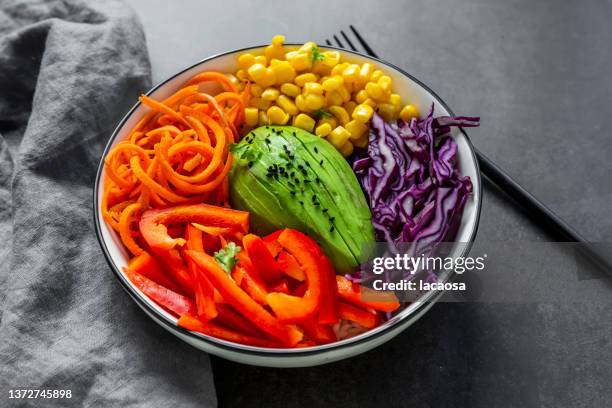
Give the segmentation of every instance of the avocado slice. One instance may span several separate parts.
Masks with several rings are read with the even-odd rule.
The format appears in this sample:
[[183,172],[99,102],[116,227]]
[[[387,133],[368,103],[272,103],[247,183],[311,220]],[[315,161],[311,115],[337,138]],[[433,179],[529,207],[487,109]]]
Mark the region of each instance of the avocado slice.
[[251,229],[257,234],[267,234],[275,230],[287,227],[297,229],[308,234],[318,242],[339,273],[347,273],[368,259],[367,250],[375,240],[370,210],[357,179],[348,163],[328,142],[301,129],[289,126],[263,126],[252,131],[237,144],[232,146],[233,164],[230,173],[230,197],[233,208],[251,212]]

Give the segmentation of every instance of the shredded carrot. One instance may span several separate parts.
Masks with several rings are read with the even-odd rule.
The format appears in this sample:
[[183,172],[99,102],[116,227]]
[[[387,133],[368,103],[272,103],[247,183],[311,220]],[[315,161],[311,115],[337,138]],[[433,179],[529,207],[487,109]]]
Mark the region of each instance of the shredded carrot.
[[[134,255],[142,253],[140,233],[135,227],[143,211],[153,208],[164,208],[172,205],[202,202],[226,207],[228,194],[227,177],[232,161],[228,146],[238,139],[237,131],[244,119],[244,109],[250,95],[248,84],[242,92],[226,75],[218,72],[203,72],[195,76],[173,94],[161,101],[143,94],[138,100],[150,110],[143,116],[129,133],[126,139],[116,144],[105,158],[105,172],[106,178],[101,203],[102,216],[109,226],[118,232],[126,248]],[[211,82],[218,84],[221,91],[216,96],[201,92],[200,83]]]

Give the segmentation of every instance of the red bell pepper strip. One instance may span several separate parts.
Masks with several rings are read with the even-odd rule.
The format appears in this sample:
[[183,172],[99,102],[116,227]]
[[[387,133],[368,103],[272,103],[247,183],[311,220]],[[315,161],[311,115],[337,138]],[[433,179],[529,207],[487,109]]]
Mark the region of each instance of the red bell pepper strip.
[[146,251],[128,261],[128,268],[133,271],[175,292],[179,292],[180,290],[171,278],[166,274],[161,265]]
[[285,251],[281,251],[278,255],[277,261],[277,265],[280,271],[286,275],[298,281],[302,282],[305,280],[305,276],[304,272],[300,267],[298,263],[294,257],[290,254]]
[[328,258],[324,255],[322,253],[319,259],[322,271],[322,278],[321,305],[318,316],[318,322],[322,324],[336,324],[339,320],[339,305],[338,296],[335,277],[336,275],[332,265]]
[[275,285],[271,287],[271,292],[277,292],[281,293],[290,294],[289,286],[288,285],[286,280],[284,279],[280,279]]
[[[198,269],[193,261],[189,260],[187,261],[195,289],[194,289],[198,316],[206,320],[214,319],[217,315],[217,311],[214,300],[214,289],[212,285],[208,280]],[[204,251],[202,236],[203,232],[191,224],[188,224],[186,230],[187,248],[191,250]]]
[[401,306],[394,292],[386,291],[377,291],[357,284],[350,281],[345,276],[336,276],[336,282],[339,297],[343,300],[360,307],[372,309],[384,312],[393,312]]
[[195,305],[191,299],[175,292],[165,287],[160,285],[149,279],[125,267],[124,271],[129,280],[143,293],[158,304],[177,315],[188,314],[195,314],[196,310]]
[[293,327],[285,325],[280,322],[265,309],[255,301],[233,281],[212,257],[204,253],[190,250],[184,251],[189,258],[193,260],[198,266],[207,276],[212,284],[220,293],[227,302],[231,305],[241,314],[263,331],[286,345],[293,346],[301,340],[303,335],[300,331]]
[[174,280],[181,289],[182,293],[191,297],[194,295],[194,289],[193,280],[178,250],[173,249],[168,251],[156,251],[155,255],[162,263],[170,273]]
[[362,309],[344,302],[340,302],[339,308],[340,316],[343,319],[351,321],[356,323],[364,327],[364,328],[371,329],[375,327],[380,323],[380,319],[379,315],[375,312],[370,311]]
[[264,237],[263,236],[263,240],[267,246],[273,257],[276,258],[279,253],[282,249],[282,246],[278,243],[277,239],[280,234],[281,234],[283,230],[282,229],[274,232]]
[[243,245],[252,263],[254,268],[265,282],[269,283],[277,281],[280,277],[280,272],[272,255],[264,241],[259,237],[253,234],[249,234],[243,237]]
[[217,305],[218,314],[214,321],[214,322],[239,332],[257,337],[262,337],[264,333],[255,326],[236,312],[232,307],[226,304]]
[[232,231],[244,233],[248,232],[249,218],[249,213],[231,209],[204,204],[196,204],[171,207],[163,209],[153,209],[145,211],[142,216],[139,225],[140,230],[144,239],[151,248],[159,250],[168,250],[173,248],[177,245],[181,245],[185,241],[180,238],[173,238],[168,234],[167,225],[172,224],[195,222],[206,226],[228,228]]
[[317,245],[312,239],[298,231],[291,229],[286,229],[279,235],[278,240],[285,250],[292,254],[300,264],[305,273],[308,287],[303,297],[298,297],[281,293],[270,293],[267,297],[268,304],[279,319],[285,322],[298,322],[309,318],[316,314],[320,307],[321,303],[321,292],[323,283],[321,278],[322,270],[319,263],[319,259],[321,252]]
[[182,315],[179,319],[177,325],[191,331],[198,332],[214,337],[238,343],[262,347],[274,347],[274,343],[269,340],[239,333],[232,330],[210,322],[205,323],[189,315]]
[[241,265],[236,265],[232,273],[232,277],[239,285],[245,291],[258,303],[265,306],[267,303],[266,297],[268,292],[265,286],[262,282],[258,281],[248,269]]
[[337,340],[335,333],[332,328],[328,325],[318,323],[315,319],[310,319],[302,322],[302,326],[306,335],[309,337],[307,338],[314,340],[318,344],[324,344],[334,342]]

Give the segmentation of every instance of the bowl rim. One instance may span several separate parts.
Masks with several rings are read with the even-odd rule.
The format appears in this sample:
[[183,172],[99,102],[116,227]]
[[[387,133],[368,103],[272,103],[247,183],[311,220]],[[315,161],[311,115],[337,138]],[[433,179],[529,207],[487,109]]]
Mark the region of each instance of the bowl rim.
[[[125,124],[142,103],[138,100],[132,107],[117,124],[106,144],[97,169],[93,192],[93,211],[96,236],[108,264],[123,288],[140,307],[155,315],[157,323],[162,324],[167,330],[185,335],[196,341],[202,341],[213,347],[219,347],[228,351],[241,353],[253,356],[273,358],[284,357],[300,357],[326,353],[339,349],[361,345],[371,341],[398,327],[411,316],[417,314],[431,302],[435,303],[442,295],[444,291],[431,291],[425,294],[418,302],[417,306],[405,313],[406,309],[384,324],[353,337],[332,343],[302,348],[268,348],[245,345],[220,339],[210,336],[189,331],[178,326],[157,310],[151,307],[145,298],[131,286],[124,275],[113,261],[101,231],[101,219],[98,214],[99,202],[98,198],[101,180],[104,168],[104,160],[117,136]],[[464,256],[469,253],[477,234],[480,220],[482,201],[482,180],[479,165],[474,147],[469,137],[462,127],[458,128],[466,139],[475,168],[477,180],[479,187],[477,192],[474,196],[475,204],[475,223],[469,239],[459,256]],[[365,58],[394,69],[417,84],[430,94],[443,107],[453,116],[455,115],[446,102],[428,86],[405,70],[379,58],[374,57],[355,51],[327,45],[320,45],[319,48],[335,50]],[[147,91],[144,95],[150,95],[180,75],[206,62],[228,55],[263,48],[265,44],[235,49],[215,54],[194,63],[159,82]],[[300,46],[300,43],[286,43],[285,46]],[[454,276],[450,273],[448,281]]]

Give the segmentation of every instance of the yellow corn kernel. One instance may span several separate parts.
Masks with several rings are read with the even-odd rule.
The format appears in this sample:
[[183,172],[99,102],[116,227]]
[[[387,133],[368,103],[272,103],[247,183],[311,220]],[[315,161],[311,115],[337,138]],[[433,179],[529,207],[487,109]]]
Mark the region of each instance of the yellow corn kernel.
[[383,103],[378,105],[377,113],[386,121],[390,121],[396,119],[397,117],[397,110],[393,105],[385,103]]
[[295,77],[294,82],[297,86],[304,87],[307,82],[316,82],[318,78],[315,74],[311,73],[304,73],[306,74],[302,74]]
[[264,79],[258,82],[261,86],[266,87],[266,88],[275,84],[276,80],[276,77],[274,71],[270,68],[266,68]]
[[379,78],[383,75],[383,72],[380,70],[374,70],[374,71],[371,75],[369,81],[372,82],[377,82]]
[[320,126],[324,124],[329,124],[331,129],[334,129],[339,124],[334,116],[329,116],[325,115],[318,121],[317,126]]
[[256,108],[261,110],[265,110],[269,108],[271,104],[271,102],[267,100],[265,100],[259,97],[252,97],[254,98],[250,98],[250,102],[249,103],[251,107]]
[[353,152],[353,145],[351,142],[347,142],[337,150],[344,156],[342,157],[347,157],[351,155]]
[[314,111],[315,110],[322,109],[325,104],[325,99],[322,95],[312,94],[307,94],[304,98],[305,104],[309,109]]
[[279,59],[284,59],[285,55],[285,52],[282,46],[269,45],[265,48],[264,53],[265,55],[268,60],[276,59],[281,60]]
[[344,102],[340,94],[337,90],[333,90],[335,91],[327,91],[325,94],[325,100],[326,106],[329,106],[340,105]]
[[383,90],[380,87],[377,83],[372,82],[368,82],[365,87],[365,89],[368,95],[372,98],[378,100],[382,99],[384,94]]
[[332,67],[338,64],[340,60],[340,53],[337,51],[327,51],[323,53],[324,57],[323,64],[328,65],[326,66]]
[[276,59],[272,59],[270,63],[270,69],[274,72],[277,84],[289,83],[293,81],[296,75],[295,69],[293,67],[288,61],[283,61]]
[[268,120],[266,112],[262,110],[260,110],[259,113],[259,117],[258,124],[259,126],[266,125],[268,124]]
[[259,116],[259,111],[257,108],[249,107],[250,108],[245,108],[244,112],[245,116],[245,121],[248,126],[253,126],[257,125]]
[[243,53],[245,54],[241,54],[238,58],[238,65],[240,68],[245,70],[255,63],[255,57],[250,53]]
[[351,99],[351,95],[349,90],[347,88],[347,84],[344,84],[339,87],[337,91],[342,99],[343,102],[346,102],[350,100]]
[[359,71],[359,81],[363,82],[365,83],[369,81],[371,76],[374,71],[374,67],[373,64],[367,62],[363,64],[362,65]]
[[332,126],[328,123],[324,123],[316,127],[315,132],[316,135],[321,137],[325,137],[326,136],[332,131]]
[[351,136],[350,137],[351,140],[355,140],[361,138],[366,132],[368,128],[368,126],[362,122],[361,122],[357,120],[350,120],[345,126],[345,127],[349,132]]
[[341,74],[345,81],[345,83],[352,83],[356,81],[358,79],[359,75],[359,66],[356,64],[350,64],[343,70]]
[[237,77],[230,73],[226,73],[225,75],[234,85],[238,86],[239,82],[240,82]]
[[331,75],[333,76],[337,75],[341,75],[345,68],[348,67],[349,64],[345,62],[346,63],[340,63],[336,65],[332,68]]
[[292,83],[285,83],[281,85],[280,90],[282,93],[290,97],[296,98],[301,92],[300,88],[296,85]]
[[295,98],[295,102],[296,106],[300,111],[305,112],[310,112],[311,110],[306,105],[305,100],[305,96],[301,94],[300,94]]
[[370,120],[374,112],[373,108],[370,106],[365,104],[361,104],[356,107],[352,113],[352,118],[360,122],[365,124],[366,123]]
[[332,106],[328,108],[329,112],[339,121],[341,125],[344,125],[349,122],[350,119],[348,114],[344,108],[340,106]]
[[409,121],[413,118],[418,118],[419,115],[418,110],[414,105],[409,104],[405,106],[404,106],[400,112],[399,117],[405,121]]
[[251,84],[250,91],[252,96],[255,97],[261,97],[261,96],[263,92],[263,88],[260,86],[256,84]]
[[279,125],[283,125],[287,123],[289,117],[280,107],[276,106],[271,106],[267,111],[268,120],[270,124]]
[[371,98],[368,98],[362,103],[368,105],[374,108],[376,108],[378,103]]
[[312,67],[312,72],[324,76],[329,75],[331,72],[331,67],[328,66],[323,63],[323,61],[317,60],[313,62]]
[[312,94],[319,95],[323,95],[323,87],[317,82],[309,82],[305,83],[303,88],[303,92],[305,95]]
[[390,77],[386,75],[383,75],[378,79],[377,83],[381,89],[385,92],[389,92],[391,91],[392,81]]
[[366,91],[365,90],[361,90],[357,92],[354,98],[357,103],[361,104],[365,102],[368,98],[368,95]]
[[278,89],[272,88],[266,88],[261,95],[261,98],[268,101],[276,101],[280,93]]
[[266,66],[260,63],[255,63],[248,68],[248,74],[251,79],[252,80],[256,82],[265,78],[266,74]]
[[391,94],[389,99],[389,103],[393,105],[398,109],[401,107],[401,96],[397,94]]
[[275,35],[272,39],[271,44],[277,46],[281,46],[284,44],[285,38],[283,35]]
[[357,106],[357,105],[354,101],[350,100],[342,105],[342,107],[348,112],[346,113],[350,115],[348,116],[352,116],[353,111],[354,111]]
[[300,51],[309,52],[314,48],[317,47],[317,44],[311,41],[304,43],[299,49]]
[[263,65],[266,66],[268,65],[268,60],[265,56],[261,55],[259,55],[254,57],[255,61],[255,63],[258,63]]
[[327,140],[338,149],[339,149],[348,141],[350,137],[350,133],[342,126],[338,126],[330,132],[327,136]]
[[355,147],[362,148],[362,149],[367,147],[368,145],[368,134],[367,132],[363,134],[363,135],[356,139],[351,138],[351,142],[354,146]]
[[297,107],[293,101],[291,99],[284,95],[280,95],[277,100],[277,105],[290,115],[293,116],[298,115],[299,111]]
[[244,81],[248,81],[249,79],[249,77],[248,72],[242,69],[241,69],[236,72],[236,76],[239,80]]
[[286,54],[286,58],[290,63],[296,71],[302,71],[310,68],[312,62],[310,54],[305,52],[297,51],[293,51]]
[[295,126],[305,130],[309,132],[312,132],[314,128],[315,124],[315,123],[314,119],[309,116],[305,114],[301,113],[293,118],[293,126]]
[[334,76],[321,81],[322,82],[322,86],[325,91],[332,91],[336,90],[343,84],[344,80],[341,76]]
[[357,92],[364,89],[365,87],[366,82],[359,81],[352,83],[352,92],[356,93]]

